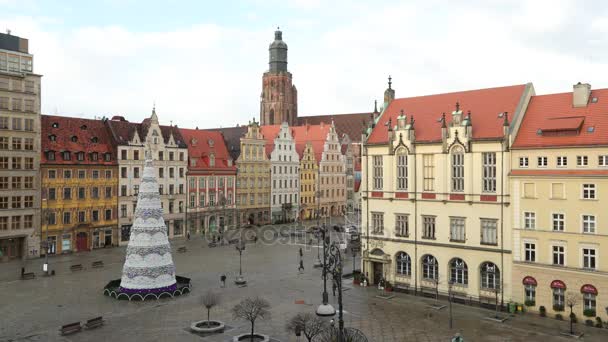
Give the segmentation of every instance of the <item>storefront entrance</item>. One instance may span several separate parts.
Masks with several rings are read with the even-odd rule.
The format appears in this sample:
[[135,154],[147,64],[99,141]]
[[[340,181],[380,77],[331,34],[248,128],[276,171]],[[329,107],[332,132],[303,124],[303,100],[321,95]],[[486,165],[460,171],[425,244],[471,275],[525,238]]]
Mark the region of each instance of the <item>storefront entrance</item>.
[[20,237],[18,238],[12,238],[4,239],[0,240],[0,262],[3,262],[11,260],[18,259],[22,258],[23,254],[24,238]]
[[81,232],[77,234],[76,239],[76,243],[77,251],[83,251],[88,250],[87,241],[87,233],[83,232]]
[[383,277],[383,264],[379,262],[372,262],[373,277],[373,281],[372,279],[374,285],[378,285],[380,281]]

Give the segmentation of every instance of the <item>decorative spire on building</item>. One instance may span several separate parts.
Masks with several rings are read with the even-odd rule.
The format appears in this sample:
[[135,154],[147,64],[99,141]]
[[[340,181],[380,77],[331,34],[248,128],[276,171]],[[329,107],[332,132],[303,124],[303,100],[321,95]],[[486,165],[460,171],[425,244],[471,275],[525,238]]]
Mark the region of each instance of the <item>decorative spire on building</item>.
[[387,109],[389,104],[395,99],[395,91],[392,87],[392,78],[389,74],[388,81],[388,88],[385,90],[384,95],[384,104],[383,109],[385,110]]
[[151,151],[146,151],[145,156],[146,157],[131,231],[130,238],[126,251],[126,255],[120,285],[120,291],[124,293],[144,295],[150,293],[158,294],[166,292],[173,293],[177,287],[175,273],[175,267],[172,259],[171,248],[167,235],[167,228],[164,221],[155,169],[153,164]]

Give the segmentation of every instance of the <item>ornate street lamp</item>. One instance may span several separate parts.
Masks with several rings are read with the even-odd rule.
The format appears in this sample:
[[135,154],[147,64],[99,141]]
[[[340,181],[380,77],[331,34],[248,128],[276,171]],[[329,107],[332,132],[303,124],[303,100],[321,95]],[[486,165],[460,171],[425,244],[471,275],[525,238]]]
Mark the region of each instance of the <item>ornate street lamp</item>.
[[[328,254],[330,253],[329,240],[329,236],[327,236],[327,229],[325,225],[320,229],[320,233],[323,241],[323,260],[322,271],[323,283],[322,304],[317,308],[316,313],[319,316],[325,317],[334,316],[336,312],[332,305],[329,302],[327,288],[327,277],[328,273],[331,273],[330,266],[328,260]],[[336,265],[333,265],[334,270],[335,269]]]
[[246,248],[246,246],[243,240],[241,240],[235,245],[236,249],[239,253],[239,275],[235,281],[236,286],[237,285],[244,285],[248,282],[243,278],[242,273],[242,253]]

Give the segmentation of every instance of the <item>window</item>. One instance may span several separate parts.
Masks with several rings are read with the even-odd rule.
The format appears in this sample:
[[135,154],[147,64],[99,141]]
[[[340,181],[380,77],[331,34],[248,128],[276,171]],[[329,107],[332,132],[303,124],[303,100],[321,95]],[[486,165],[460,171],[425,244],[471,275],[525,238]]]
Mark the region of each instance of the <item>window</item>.
[[174,160],[174,152],[169,152],[169,160],[172,161]]
[[565,225],[565,221],[564,214],[558,213],[553,213],[552,216],[552,225],[553,231],[564,231]]
[[428,239],[435,239],[435,216],[423,216],[423,237],[421,238]]
[[164,194],[164,186],[163,184],[159,184],[159,194],[162,195]]
[[383,220],[384,216],[384,213],[380,213],[374,212],[376,213],[372,213],[372,232],[375,234],[382,234],[383,232],[384,224]]
[[497,220],[493,219],[481,219],[481,243],[491,245],[497,245]]
[[127,178],[128,176],[127,168],[125,167],[121,167],[121,178]]
[[126,218],[127,216],[127,206],[126,204],[122,204],[121,207],[121,216],[122,218]]
[[56,189],[54,188],[49,188],[48,191],[48,199],[51,200],[55,200],[56,198]]
[[164,178],[164,169],[163,167],[159,167],[159,178]]
[[62,151],[62,156],[63,160],[67,161],[71,160],[71,155],[69,151],[64,151],[63,153]]
[[436,259],[431,255],[424,255],[422,258],[422,263],[423,279],[426,280],[438,280],[438,263]]
[[85,189],[84,187],[80,187],[79,189],[78,187],[78,199],[85,199]]
[[50,212],[48,215],[47,220],[48,218],[48,224],[51,225],[55,225],[57,221],[56,216],[57,215],[53,212]]
[[133,185],[133,195],[136,196],[138,195],[139,189],[139,185]]
[[399,153],[397,156],[397,190],[408,190],[408,158],[407,154],[403,153]]
[[67,200],[70,200],[71,198],[71,188],[64,188],[63,191],[63,198]]
[[9,108],[9,98],[7,97],[0,97],[0,109],[3,109],[8,110]]
[[79,211],[78,214],[78,222],[85,222],[86,220],[86,212],[84,211]]
[[134,150],[133,152],[134,160],[139,160],[139,152],[138,150]]
[[596,219],[595,215],[582,215],[582,229],[583,233],[595,233],[596,229]]
[[27,189],[32,189],[33,187],[33,181],[34,177],[32,176],[27,176],[29,177],[24,177],[24,188]]
[[33,215],[24,215],[24,222],[23,228],[25,229],[32,228],[33,226]]
[[12,110],[15,111],[21,111],[22,109],[23,100],[19,98],[13,98],[12,101]]
[[565,290],[561,288],[553,288],[553,307],[555,308],[557,307],[562,309],[559,311],[563,310],[564,305],[565,301]]
[[99,211],[97,210],[93,210],[92,213],[92,221],[96,222],[99,221]]
[[[34,129],[34,123],[33,119],[24,119],[24,130],[29,131],[33,131]],[[27,103],[28,101],[26,99],[26,110],[27,108]]]
[[577,156],[577,166],[588,166],[588,156],[584,155],[581,155]]
[[596,269],[596,249],[587,248],[583,248],[582,251],[583,262],[582,264],[583,268],[588,269]]
[[21,188],[22,178],[18,176],[13,176],[12,179],[12,188],[15,189],[19,189]]
[[9,122],[7,117],[0,117],[0,129],[8,129],[9,127],[8,122]]
[[133,172],[134,170],[134,178],[139,178],[139,167],[134,167]]
[[64,212],[63,215],[63,223],[66,224],[70,224],[71,222],[71,213],[69,212]]
[[22,168],[21,157],[13,157],[12,160],[12,169],[17,170],[15,169],[20,169]]
[[184,161],[184,152],[180,152],[179,155],[179,159],[180,161]]
[[395,223],[395,234],[398,236],[405,236],[405,237],[409,236],[409,219],[408,215],[402,214],[396,214]]
[[373,186],[374,190],[382,190],[383,188],[383,161],[382,156],[373,156]]
[[184,168],[179,168],[179,177],[182,178],[184,177]]
[[536,216],[534,212],[524,212],[524,228],[527,229],[535,229],[536,227]]
[[530,243],[526,242],[525,244],[524,242],[524,249],[525,261],[528,262],[535,262],[536,260],[536,244],[534,243]]
[[15,230],[20,229],[21,229],[21,216],[12,216],[11,225],[11,229]]
[[120,196],[127,196],[127,186],[125,185],[121,185]]
[[112,188],[110,187],[105,187],[105,198],[111,198],[112,196]]
[[434,156],[431,154],[423,154],[423,191],[434,191]]
[[566,197],[565,191],[565,187],[564,183],[552,183],[551,186],[551,199],[565,199]]
[[9,177],[5,176],[1,176],[3,177],[0,177],[0,189],[8,189],[9,181]]
[[0,230],[8,230],[8,217],[0,217]]
[[595,184],[583,184],[583,199],[596,199],[596,188]]
[[563,246],[558,246],[554,245],[553,247],[552,245],[552,251],[553,261],[552,259],[553,265],[565,266],[565,247]]
[[522,168],[527,168],[529,164],[529,160],[528,157],[520,157],[519,160],[519,167]]
[[174,184],[169,184],[169,194],[172,195],[174,194]]
[[8,169],[8,164],[9,158],[7,157],[0,157],[0,169]]
[[496,290],[500,289],[500,272],[498,267],[494,264],[490,262],[486,262],[481,265],[481,288],[486,289],[496,289]]
[[396,274],[402,276],[411,276],[411,259],[409,255],[407,253],[403,252],[398,252],[396,256]]
[[602,155],[598,156],[598,165],[603,167],[608,166],[608,155]]
[[21,138],[17,137],[13,137],[12,140],[12,149],[15,150],[21,150],[22,146],[22,142]]
[[204,207],[205,205],[205,194],[204,192],[200,192],[199,197],[199,205],[200,207]]
[[24,159],[25,165],[25,169],[28,170],[32,170],[34,167],[34,158],[31,158],[27,157],[25,158]]
[[483,166],[482,164],[483,172],[483,187],[482,192],[496,192],[496,153],[492,152],[482,153],[482,158]]
[[458,258],[454,258],[450,263],[450,283],[464,286],[468,285],[468,267],[466,263],[462,259]]
[[169,178],[176,178],[173,176],[175,176],[174,172],[174,168],[169,168]]
[[9,138],[7,137],[0,137],[0,149],[3,150],[8,150],[9,148]]
[[463,242],[465,242],[465,218],[461,217],[451,217],[450,220],[450,241]]
[[158,154],[159,157],[157,158],[161,161],[165,160],[164,159],[164,153],[163,151],[159,151]]
[[25,138],[24,141],[24,149],[27,150],[33,150],[34,141],[33,138]]
[[452,181],[452,191],[459,192],[464,191],[464,154],[461,147],[454,147],[451,157],[452,165],[451,169],[452,175],[451,173]]
[[110,209],[106,209],[105,212],[105,220],[107,221],[112,220],[112,210]]
[[534,285],[528,284],[524,286],[525,296],[525,301],[530,302],[535,302],[536,288],[536,286]]
[[584,293],[583,296],[583,310],[593,310],[595,313],[596,307],[596,295],[592,293]]
[[99,170],[92,170],[92,178],[94,179],[98,179],[99,177]]
[[175,202],[171,201],[169,203],[169,213],[173,213],[174,211],[174,203]]
[[21,208],[21,196],[12,196],[11,200],[12,204],[12,208],[14,209]]
[[8,209],[8,197],[0,197],[0,209]]
[[97,187],[92,187],[91,190],[91,197],[95,199],[98,199],[99,197],[99,188]]
[[566,167],[567,165],[567,157],[565,156],[558,156],[557,159],[557,167]]
[[105,173],[105,178],[108,179],[112,178],[112,170],[106,170]]

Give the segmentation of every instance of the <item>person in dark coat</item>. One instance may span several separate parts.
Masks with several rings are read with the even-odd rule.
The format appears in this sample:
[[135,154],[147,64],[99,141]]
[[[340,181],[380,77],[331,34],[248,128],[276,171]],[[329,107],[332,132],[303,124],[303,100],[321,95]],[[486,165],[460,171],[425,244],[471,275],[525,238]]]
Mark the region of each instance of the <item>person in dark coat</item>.
[[226,283],[226,275],[224,274],[222,274],[220,278],[221,280],[221,287],[225,287]]

